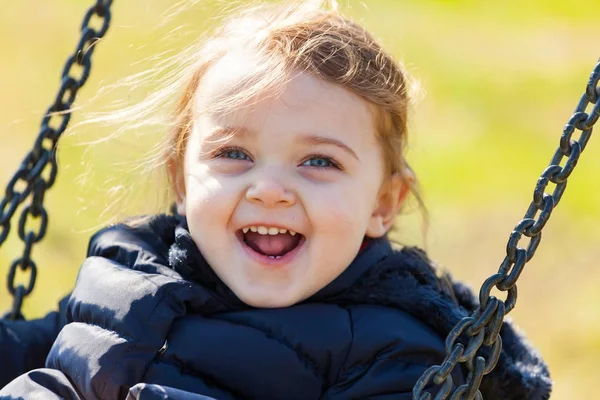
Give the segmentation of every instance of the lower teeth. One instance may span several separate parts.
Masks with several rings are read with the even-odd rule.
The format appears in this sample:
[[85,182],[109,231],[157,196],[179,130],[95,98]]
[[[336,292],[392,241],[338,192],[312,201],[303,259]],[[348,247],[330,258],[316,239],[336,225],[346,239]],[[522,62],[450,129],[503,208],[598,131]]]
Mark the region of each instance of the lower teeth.
[[268,256],[268,258],[275,259],[279,259],[283,256]]

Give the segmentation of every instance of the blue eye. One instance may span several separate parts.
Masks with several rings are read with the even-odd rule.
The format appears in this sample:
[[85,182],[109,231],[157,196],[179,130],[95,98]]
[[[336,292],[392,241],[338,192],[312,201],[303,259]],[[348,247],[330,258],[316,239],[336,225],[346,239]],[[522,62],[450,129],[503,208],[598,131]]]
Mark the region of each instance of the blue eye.
[[331,167],[335,168],[340,169],[339,165],[329,157],[316,155],[303,162],[302,165],[305,166],[320,168],[331,168]]
[[303,165],[307,166],[318,167],[322,168],[331,166],[331,164],[330,160],[323,158],[318,157],[320,158],[312,158],[306,161],[305,161]]
[[224,155],[228,158],[240,160],[247,160],[248,158],[247,154],[239,150],[232,150],[224,153]]
[[226,147],[217,152],[214,157],[217,158],[224,158],[234,160],[243,160],[241,161],[251,160],[249,156],[244,149],[239,148],[235,147]]

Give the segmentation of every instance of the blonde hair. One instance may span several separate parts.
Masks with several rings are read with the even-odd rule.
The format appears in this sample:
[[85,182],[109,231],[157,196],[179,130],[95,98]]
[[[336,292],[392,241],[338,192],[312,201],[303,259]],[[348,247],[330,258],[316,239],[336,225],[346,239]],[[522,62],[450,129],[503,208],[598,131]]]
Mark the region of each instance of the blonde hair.
[[[168,182],[161,206],[164,210],[174,199],[177,171],[181,171],[186,143],[197,112],[234,110],[265,91],[281,89],[294,71],[302,71],[343,87],[367,101],[374,112],[377,136],[385,159],[386,175],[399,174],[405,183],[409,185],[419,204],[423,207],[415,182],[405,172],[410,170],[404,156],[407,138],[407,117],[412,87],[409,77],[403,69],[362,26],[342,15],[335,1],[315,0],[311,1],[284,1],[276,3],[260,3],[252,7],[239,8],[228,15],[212,34],[184,51],[174,59],[162,65],[162,70],[169,69],[166,84],[142,102],[96,120],[139,121],[128,127],[142,125],[153,118],[153,113],[173,99],[178,98],[167,125],[167,132],[156,145],[154,153],[148,157],[147,164],[153,170],[161,169]],[[210,109],[198,110],[194,101],[196,91],[207,71],[226,56],[237,52],[249,53],[257,58],[256,67],[228,93],[209,105]]]

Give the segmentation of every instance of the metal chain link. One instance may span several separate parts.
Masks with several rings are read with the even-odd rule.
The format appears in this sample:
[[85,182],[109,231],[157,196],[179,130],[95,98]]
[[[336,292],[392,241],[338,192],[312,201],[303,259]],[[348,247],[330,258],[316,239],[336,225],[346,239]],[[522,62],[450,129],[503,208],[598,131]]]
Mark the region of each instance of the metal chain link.
[[[449,399],[483,399],[479,386],[484,375],[489,374],[495,366],[501,353],[502,341],[499,333],[503,323],[503,318],[515,307],[517,296],[516,283],[526,264],[533,256],[540,242],[542,230],[565,191],[567,180],[573,170],[591,135],[593,127],[600,117],[600,86],[600,61],[591,73],[586,89],[573,114],[564,128],[559,145],[547,168],[543,172],[538,180],[533,193],[533,199],[523,218],[515,227],[509,237],[506,249],[506,256],[502,262],[497,273],[488,278],[482,285],[479,295],[479,307],[468,317],[463,318],[449,333],[446,340],[446,357],[442,364],[433,366],[426,370],[413,388],[413,400],[430,400],[433,396],[425,390],[431,383],[442,386],[434,399],[441,400],[448,398],[452,389],[452,378],[450,374],[458,363],[464,363],[468,372],[465,383],[457,388]],[[501,291],[507,291],[507,299],[503,301],[489,294],[494,287]],[[518,245],[524,235],[530,239],[526,249]],[[551,183],[556,184],[551,194],[546,193],[546,188]],[[582,132],[577,140],[571,139],[576,129]],[[480,352],[485,345],[487,357]],[[591,103],[593,107],[589,113],[585,111]],[[559,165],[567,157],[563,166]],[[458,342],[460,338],[465,344]]]
[[[34,287],[38,268],[31,258],[32,247],[44,237],[47,229],[48,215],[43,205],[45,192],[53,185],[57,174],[57,164],[55,156],[57,142],[65,130],[71,118],[71,107],[79,90],[88,79],[91,68],[91,60],[96,44],[106,33],[110,25],[112,0],[96,0],[95,4],[88,9],[83,19],[80,39],[74,52],[66,61],[61,77],[61,85],[53,102],[42,119],[40,131],[32,149],[25,157],[20,166],[7,185],[4,198],[0,201],[0,247],[10,234],[12,218],[18,208],[30,196],[32,201],[21,212],[18,228],[19,237],[24,243],[23,255],[11,264],[8,274],[8,289],[13,297],[13,308],[3,317],[9,319],[23,319],[21,308],[24,297],[30,294]],[[26,287],[20,284],[15,287],[15,275],[18,267],[23,271],[30,271],[29,282]],[[98,30],[89,26],[94,15],[102,21]],[[27,228],[32,220],[38,220],[38,229]]]

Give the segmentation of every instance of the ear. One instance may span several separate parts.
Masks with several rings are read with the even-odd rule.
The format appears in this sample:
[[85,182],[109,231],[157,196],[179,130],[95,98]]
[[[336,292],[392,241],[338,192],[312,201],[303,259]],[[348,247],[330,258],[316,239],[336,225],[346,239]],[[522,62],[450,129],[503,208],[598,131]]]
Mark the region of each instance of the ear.
[[406,168],[402,173],[396,173],[388,180],[381,187],[375,207],[369,221],[367,228],[366,235],[373,238],[384,236],[392,226],[394,220],[406,198],[411,186],[414,181],[414,175],[410,169]]
[[185,183],[183,171],[183,164],[178,160],[172,159],[167,162],[167,169],[169,177],[169,180],[172,186],[173,191],[175,195],[176,210],[178,215],[185,216],[186,214],[186,198]]

